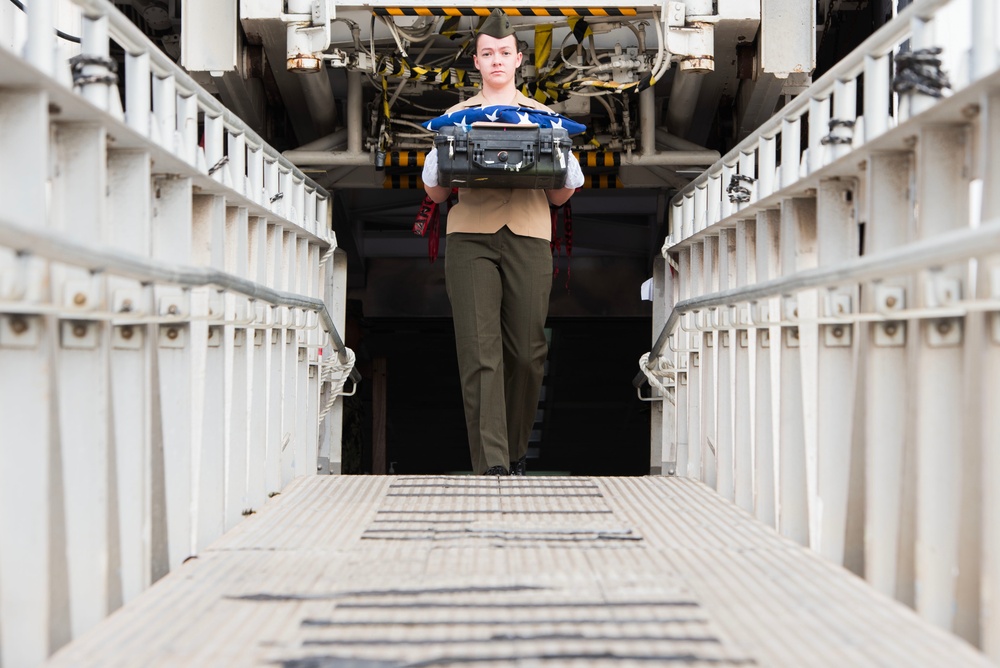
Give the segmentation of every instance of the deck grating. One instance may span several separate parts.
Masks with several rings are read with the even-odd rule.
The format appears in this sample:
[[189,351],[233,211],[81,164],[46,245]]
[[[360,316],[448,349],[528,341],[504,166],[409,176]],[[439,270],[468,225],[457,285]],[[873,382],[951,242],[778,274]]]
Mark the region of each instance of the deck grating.
[[931,627],[906,608],[878,594],[858,578],[781,537],[698,482],[674,478],[480,478],[439,476],[395,477],[304,477],[198,556],[53,657],[53,666],[279,666],[291,668],[385,668],[399,666],[846,666],[990,666],[986,658],[955,637]]

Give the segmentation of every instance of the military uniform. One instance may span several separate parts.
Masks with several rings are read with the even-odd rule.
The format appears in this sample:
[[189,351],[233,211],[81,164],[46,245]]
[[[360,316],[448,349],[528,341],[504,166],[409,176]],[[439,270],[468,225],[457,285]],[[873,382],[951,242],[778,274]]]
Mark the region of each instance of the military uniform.
[[[551,222],[548,199],[545,190],[468,188],[459,190],[459,202],[448,211],[445,262],[446,288],[452,307],[458,358],[473,469],[477,474],[511,469],[525,457],[536,413],[547,350],[544,328],[552,283]],[[480,31],[498,40],[515,33],[509,20],[500,10],[495,10]],[[491,104],[481,93],[450,108],[448,112]],[[545,106],[515,91],[511,105],[551,111]],[[424,169],[436,172],[429,157]],[[425,183],[429,177],[436,181],[436,173],[425,174]]]

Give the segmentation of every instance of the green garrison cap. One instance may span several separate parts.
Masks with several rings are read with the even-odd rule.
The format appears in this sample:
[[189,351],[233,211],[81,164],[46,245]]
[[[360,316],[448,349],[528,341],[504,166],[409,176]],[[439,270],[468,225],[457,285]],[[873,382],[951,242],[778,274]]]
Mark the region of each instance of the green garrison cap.
[[496,7],[491,13],[479,30],[479,34],[484,34],[497,39],[501,39],[515,33],[508,16],[500,9]]

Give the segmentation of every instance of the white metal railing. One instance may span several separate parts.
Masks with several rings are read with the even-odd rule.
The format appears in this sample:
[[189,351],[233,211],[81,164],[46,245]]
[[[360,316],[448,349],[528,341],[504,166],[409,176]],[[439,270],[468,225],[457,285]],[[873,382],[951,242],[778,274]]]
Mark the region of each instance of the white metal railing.
[[[953,93],[966,88],[972,76],[979,78],[995,69],[998,58],[993,37],[983,37],[984,26],[998,26],[998,9],[988,0],[917,0],[814,82],[808,90],[787,104],[782,110],[682,190],[671,203],[671,235],[665,240],[664,251],[782,189],[786,189],[849,154],[853,148],[874,141],[899,123],[934,104],[932,98],[924,96],[905,96],[898,102],[891,89],[893,57],[906,42],[912,51],[947,44],[941,56]],[[747,189],[745,201],[735,201],[727,191],[733,185]],[[863,95],[862,114],[856,113],[859,88]],[[804,129],[808,137],[804,147],[801,140]]]
[[[0,356],[0,666],[34,666],[260,507],[295,476],[339,469],[341,394],[354,356],[343,344],[346,266],[330,227],[329,196],[205,92],[105,0],[31,0],[24,32],[0,43]],[[109,39],[127,53],[122,73],[109,57]],[[56,42],[55,25],[82,38],[79,46]]]
[[[1000,472],[1000,240],[1000,63],[994,36],[1000,12],[995,2],[976,0],[918,0],[674,198],[663,263],[656,268],[655,340],[635,384],[651,375],[658,409],[654,414],[653,468],[700,479],[785,535],[854,570],[880,590],[914,607],[920,615],[1000,657],[1000,496],[995,484]],[[918,92],[894,92],[889,63],[901,48],[928,49],[939,47],[951,88],[938,98]],[[863,87],[862,115],[857,113],[856,92]]]

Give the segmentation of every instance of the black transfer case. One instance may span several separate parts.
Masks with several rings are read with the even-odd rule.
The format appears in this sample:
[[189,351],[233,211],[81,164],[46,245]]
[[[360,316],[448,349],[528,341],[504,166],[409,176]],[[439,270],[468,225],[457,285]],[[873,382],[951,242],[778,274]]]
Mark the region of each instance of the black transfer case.
[[439,184],[443,186],[470,188],[556,189],[563,187],[571,146],[571,140],[566,130],[559,128],[542,128],[535,125],[518,125],[495,123],[476,123],[466,128],[459,126],[447,127],[439,130],[434,140],[438,155]]

